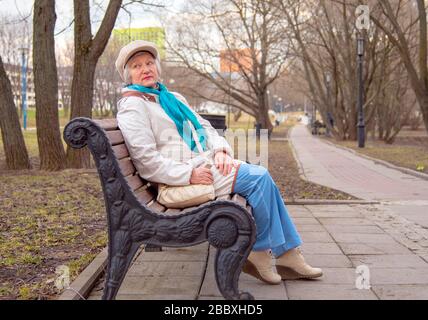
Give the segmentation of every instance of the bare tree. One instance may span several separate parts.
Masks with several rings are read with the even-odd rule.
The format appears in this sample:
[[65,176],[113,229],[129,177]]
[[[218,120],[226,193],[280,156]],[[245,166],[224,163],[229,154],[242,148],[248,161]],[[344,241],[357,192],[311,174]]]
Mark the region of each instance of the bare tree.
[[11,84],[6,74],[1,57],[0,55],[0,127],[6,160],[7,168],[12,170],[25,169],[30,169],[31,165],[29,159],[22,132],[20,126],[18,114],[13,99]]
[[[357,110],[356,106],[357,98],[356,84],[357,80],[356,47],[356,38],[358,31],[355,26],[355,8],[359,1],[327,1],[323,0],[315,2],[308,1],[304,2],[293,0],[279,0],[276,4],[285,17],[284,30],[293,45],[293,50],[301,63],[293,66],[296,73],[306,80],[310,100],[319,110],[324,122],[328,124],[328,113],[333,116],[336,125],[331,129],[336,138],[356,140]],[[398,105],[405,105],[405,95],[397,96],[398,92],[406,92],[408,87],[401,74],[395,71],[401,65],[396,52],[391,44],[378,29],[371,29],[369,33],[364,34],[366,42],[364,80],[364,94],[366,98],[364,109],[368,129],[376,130],[376,121],[381,112],[394,109],[395,120],[404,119],[402,113],[406,113],[407,108],[393,108]],[[382,136],[385,141],[392,139],[389,134],[396,135],[401,128],[395,121],[382,121],[382,125],[387,136]],[[391,105],[382,99],[383,95],[397,97]],[[391,85],[398,82],[397,86]]]
[[393,79],[388,87],[384,88],[380,93],[376,110],[376,120],[378,131],[378,138],[389,144],[394,142],[396,137],[403,127],[409,120],[412,112],[416,103],[416,99],[414,93],[408,83],[409,80],[401,63],[399,67],[392,73],[386,73],[387,80]]
[[58,80],[55,53],[54,31],[56,19],[55,6],[55,0],[35,0],[34,5],[33,32],[33,41],[34,45],[33,52],[34,79],[36,98],[36,117],[37,133],[40,161],[40,169],[44,170],[55,171],[66,168],[65,157],[65,153],[61,138],[59,126],[58,107]]
[[[91,118],[92,111],[94,80],[96,65],[107,44],[123,0],[110,0],[104,16],[98,31],[94,37],[92,34],[89,0],[74,0],[74,42],[75,48],[73,77],[71,93],[71,119],[80,116]],[[88,149],[78,150],[67,148],[67,159],[69,167],[77,168],[86,167],[90,167],[90,159]]]
[[[217,102],[234,106],[254,116],[263,127],[272,130],[272,126],[268,114],[269,106],[268,87],[285,71],[288,58],[288,45],[278,24],[279,17],[270,1],[252,0],[247,1],[233,0],[223,0],[221,1],[189,1],[188,6],[187,22],[181,18],[180,23],[176,28],[169,45],[174,55],[174,61],[182,64],[210,82],[213,87],[213,95],[207,96],[199,92],[201,97]],[[200,86],[193,86],[197,93]],[[219,60],[224,66],[219,66]]]
[[[379,0],[372,7],[370,16],[372,20],[387,36],[389,41],[398,49],[402,61],[408,73],[411,85],[414,91],[422,113],[426,130],[428,131],[428,50],[427,23],[427,8],[424,0],[401,0],[397,1]],[[412,38],[412,33],[417,33],[416,41]],[[414,48],[416,48],[416,59],[413,55]]]

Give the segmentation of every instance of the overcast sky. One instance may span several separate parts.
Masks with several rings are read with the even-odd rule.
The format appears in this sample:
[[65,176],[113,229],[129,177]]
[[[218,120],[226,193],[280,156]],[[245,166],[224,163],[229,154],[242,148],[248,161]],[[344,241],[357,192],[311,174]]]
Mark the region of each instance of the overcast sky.
[[[161,25],[156,11],[175,13],[185,0],[162,0],[168,6],[164,9],[150,8],[139,5],[128,6],[127,10],[132,12],[132,20],[124,10],[120,11],[115,28],[158,26]],[[73,34],[73,26],[71,25],[73,18],[73,0],[56,0],[56,12],[57,16],[56,27],[56,33],[59,33],[56,40],[62,42],[72,38]],[[32,11],[33,1],[25,0],[0,0],[0,17],[5,16],[20,19],[30,16],[30,22]],[[104,10],[108,3],[108,0],[100,1],[95,1],[91,0],[90,3],[93,4],[94,2],[101,3],[102,7],[91,5],[91,20],[93,23],[93,35],[95,33],[104,13]]]

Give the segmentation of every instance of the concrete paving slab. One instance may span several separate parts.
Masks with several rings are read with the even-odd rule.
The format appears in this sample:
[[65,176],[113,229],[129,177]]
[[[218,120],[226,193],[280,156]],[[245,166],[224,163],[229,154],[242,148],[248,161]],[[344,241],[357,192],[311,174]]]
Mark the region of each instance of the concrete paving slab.
[[[257,300],[288,300],[285,288],[283,283],[276,285],[270,285],[263,282],[259,280],[254,278],[244,280],[240,279],[239,284],[239,290],[244,291],[250,292]],[[215,282],[215,279],[210,277],[205,280],[201,289],[200,296],[206,297],[221,297],[220,293]]]
[[404,246],[397,243],[338,243],[339,246],[347,256],[354,255],[374,255],[395,254],[411,254],[412,252]]
[[331,268],[351,268],[354,266],[353,265],[350,259],[346,256],[342,254],[329,255],[329,254],[322,255],[318,254],[305,254],[304,256],[307,263],[312,266],[322,268],[328,267]]
[[326,232],[317,232],[301,231],[303,232],[299,232],[303,242],[308,243],[308,242],[321,243],[330,243],[334,242],[334,239]]
[[291,300],[378,300],[377,296],[370,290],[358,290],[355,286],[346,284],[323,284],[316,282],[315,283],[307,281],[286,281],[287,294]]
[[340,233],[373,234],[383,234],[385,233],[382,229],[377,226],[363,225],[364,226],[344,225],[334,225],[328,224],[322,226],[331,234]]
[[372,286],[388,284],[395,285],[408,284],[424,284],[428,287],[428,268],[370,268],[370,283]]
[[297,218],[293,218],[293,222],[294,222],[296,226],[305,225],[315,225],[319,224],[319,221],[316,219],[312,217],[299,217]]
[[372,234],[350,233],[333,233],[332,236],[336,242],[345,243],[386,243],[393,244],[397,242],[390,236],[386,234]]
[[423,260],[419,257],[413,254],[399,255],[393,255],[354,255],[350,256],[350,260],[351,260],[354,266],[362,265],[366,265],[370,268],[424,268],[424,267],[428,268],[428,264]]
[[381,285],[373,287],[373,290],[380,299],[385,300],[428,300],[428,285]]
[[308,224],[298,225],[298,231],[301,232],[324,232],[327,230],[320,224],[312,225]]
[[303,243],[302,247],[302,251],[304,255],[309,254],[316,254],[323,255],[325,254],[330,255],[339,254],[343,254],[339,247],[336,243]]
[[344,217],[342,218],[336,217],[332,218],[320,218],[318,219],[321,224],[325,226],[330,225],[340,225],[359,226],[375,226],[375,223],[367,219],[359,218],[350,218]]

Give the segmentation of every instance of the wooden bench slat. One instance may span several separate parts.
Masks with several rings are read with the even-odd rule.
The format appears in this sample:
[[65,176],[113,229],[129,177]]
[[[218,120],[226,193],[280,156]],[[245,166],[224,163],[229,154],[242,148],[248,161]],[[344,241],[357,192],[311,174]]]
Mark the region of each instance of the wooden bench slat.
[[107,131],[106,133],[108,138],[112,146],[124,143],[124,139],[122,134],[120,130],[114,130],[112,131]]
[[144,185],[144,183],[142,179],[137,174],[135,175],[129,176],[125,178],[132,191],[134,191],[138,189]]
[[155,199],[151,201],[148,205],[149,208],[154,211],[159,212],[164,212],[166,209],[166,207],[165,207],[158,202]]
[[93,121],[106,131],[117,130],[118,128],[118,124],[116,119],[95,119]]
[[236,202],[244,207],[246,207],[247,202],[245,198],[240,195],[236,193],[236,194],[233,195],[232,200],[232,201]]
[[[190,211],[194,209],[200,207],[198,206],[191,206],[193,207],[188,207],[183,209],[183,211]],[[201,205],[203,205],[202,203]]]
[[164,214],[169,215],[176,215],[178,214],[183,210],[179,209],[169,208],[171,209],[167,209],[164,213]]
[[144,187],[136,191],[135,190],[135,195],[140,202],[144,204],[146,204],[153,200],[155,198],[155,194],[149,189]]
[[116,145],[112,147],[114,154],[118,160],[120,160],[124,158],[129,157],[129,152],[125,144],[124,143],[122,144]]
[[123,159],[119,161],[119,166],[121,170],[122,173],[125,177],[130,175],[137,171],[133,164],[132,160],[127,158],[128,159]]
[[216,198],[216,200],[231,200],[231,195],[229,194],[225,195],[223,195]]

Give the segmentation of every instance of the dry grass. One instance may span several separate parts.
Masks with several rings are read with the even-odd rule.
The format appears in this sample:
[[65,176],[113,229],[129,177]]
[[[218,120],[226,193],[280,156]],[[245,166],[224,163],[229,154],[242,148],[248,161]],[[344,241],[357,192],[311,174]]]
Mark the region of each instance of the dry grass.
[[75,278],[80,272],[107,243],[106,223],[102,193],[97,174],[93,172],[89,172],[74,170],[67,170],[57,173],[50,173],[37,171],[3,172],[0,177],[0,297],[4,299],[41,299],[50,298],[59,293],[53,281],[57,276],[55,272],[56,267],[63,265],[70,267],[71,280]]

